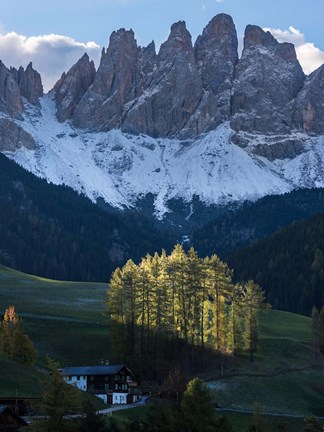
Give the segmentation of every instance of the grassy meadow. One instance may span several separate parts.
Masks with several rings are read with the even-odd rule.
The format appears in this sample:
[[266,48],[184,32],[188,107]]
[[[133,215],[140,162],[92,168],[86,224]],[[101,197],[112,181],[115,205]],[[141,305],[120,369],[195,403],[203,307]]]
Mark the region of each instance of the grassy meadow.
[[[225,374],[221,379],[218,368],[203,375],[215,393],[215,399],[218,406],[226,409],[239,410],[253,410],[253,403],[258,402],[261,412],[306,415],[311,413],[324,416],[324,384],[323,355],[319,358],[314,356],[311,340],[310,318],[281,311],[271,310],[266,314],[260,314],[260,328],[259,349],[256,354],[254,363],[250,363],[248,355],[228,359],[225,363]],[[103,359],[109,359],[113,349],[109,346],[107,320],[105,313],[106,284],[54,281],[28,275],[0,266],[0,314],[12,303],[22,318],[26,331],[34,343],[39,353],[38,368],[44,368],[47,354],[58,360],[62,366],[72,365],[97,364]],[[41,387],[41,374],[0,357],[0,369],[9,372],[4,374],[0,384],[0,394],[11,394],[17,387],[19,394],[38,395]],[[241,413],[232,413],[233,418],[242,417],[238,422],[244,424],[251,415]],[[299,421],[287,419],[288,424]]]

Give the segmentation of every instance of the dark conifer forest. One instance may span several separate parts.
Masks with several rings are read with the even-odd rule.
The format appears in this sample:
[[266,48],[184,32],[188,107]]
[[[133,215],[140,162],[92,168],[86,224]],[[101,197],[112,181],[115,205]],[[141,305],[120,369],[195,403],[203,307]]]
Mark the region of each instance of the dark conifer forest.
[[246,280],[250,278],[262,286],[266,293],[267,301],[271,303],[274,308],[310,315],[313,304],[320,310],[324,296],[324,213],[310,219],[294,223],[288,227],[281,229],[271,236],[257,242],[251,246],[241,250],[230,257],[229,262],[235,271],[235,277],[239,280]]
[[122,265],[131,257],[136,261],[147,253],[171,247],[172,243],[167,233],[158,230],[147,220],[135,212],[109,213],[67,187],[54,185],[29,173],[1,154],[0,156],[0,263],[25,272],[55,279],[91,281],[108,281],[111,273],[118,265]]

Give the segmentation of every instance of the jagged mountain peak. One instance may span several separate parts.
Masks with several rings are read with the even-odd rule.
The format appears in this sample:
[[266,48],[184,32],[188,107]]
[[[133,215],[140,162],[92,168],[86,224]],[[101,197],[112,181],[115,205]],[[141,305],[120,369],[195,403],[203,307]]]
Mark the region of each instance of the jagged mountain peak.
[[278,41],[274,37],[269,31],[265,31],[260,27],[256,25],[247,25],[245,30],[244,41],[244,49],[248,49],[252,47],[261,46],[266,48],[270,48],[278,46]]
[[[148,194],[153,194],[156,211],[160,215],[167,210],[167,201],[172,197],[189,201],[195,195],[208,204],[222,204],[245,199],[256,199],[266,194],[285,192],[301,186],[323,186],[324,136],[324,66],[306,78],[297,59],[294,45],[287,43],[280,43],[268,32],[257,26],[247,25],[242,56],[238,58],[238,40],[234,22],[228,14],[218,14],[210,20],[194,44],[183,20],[173,24],[167,39],[156,54],[154,41],[145,47],[138,46],[133,30],[119,29],[111,34],[107,49],[103,49],[98,70],[86,54],[68,71],[63,74],[50,95],[41,98],[40,107],[23,111],[24,92],[19,73],[30,81],[37,76],[32,67],[10,71],[0,63],[0,132],[6,130],[6,144],[0,142],[0,147],[26,167],[56,183],[66,183],[95,200],[100,196],[116,207],[135,205],[137,199]],[[48,160],[55,161],[55,168]]]
[[216,37],[219,38],[226,36],[234,30],[235,30],[235,25],[233,19],[229,14],[221,13],[214,16],[209,22],[203,30],[202,36],[210,38]]
[[193,51],[192,42],[192,38],[190,32],[187,30],[185,21],[179,21],[171,26],[170,34],[166,42],[161,45],[158,55],[159,61],[166,61],[179,55],[188,53],[192,56],[192,49]]

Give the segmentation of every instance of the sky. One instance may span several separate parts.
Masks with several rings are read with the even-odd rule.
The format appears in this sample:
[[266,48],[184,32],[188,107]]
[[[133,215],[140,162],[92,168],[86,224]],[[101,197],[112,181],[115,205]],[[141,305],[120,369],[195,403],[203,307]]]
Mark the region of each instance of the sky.
[[145,46],[154,39],[157,47],[167,39],[172,23],[182,20],[186,21],[187,27],[192,35],[193,42],[212,18],[219,13],[228,13],[233,17],[241,46],[246,25],[255,24],[270,31],[280,42],[287,41],[295,44],[298,58],[306,74],[308,74],[324,63],[324,0],[85,0],[0,0],[0,58],[6,66],[25,67],[31,60],[34,67],[41,73],[45,90],[49,90],[64,71],[68,70],[86,51],[98,66],[102,47],[107,47],[110,34],[121,27],[134,30],[138,45]]

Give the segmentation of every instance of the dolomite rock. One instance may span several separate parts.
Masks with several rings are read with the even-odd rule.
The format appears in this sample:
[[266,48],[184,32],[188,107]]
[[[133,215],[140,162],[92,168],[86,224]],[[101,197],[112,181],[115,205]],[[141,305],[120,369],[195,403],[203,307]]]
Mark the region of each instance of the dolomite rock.
[[34,140],[31,135],[26,132],[22,127],[18,125],[12,120],[5,118],[0,118],[0,151],[14,151],[19,148],[24,147],[31,150],[36,148],[36,144]]
[[294,106],[294,126],[298,129],[308,133],[323,134],[324,132],[324,65],[320,67],[307,77],[303,88],[297,97]]
[[17,82],[14,76],[6,66],[0,61],[0,112],[4,113],[11,117],[16,118],[20,118],[23,111],[23,104],[19,87]]
[[195,64],[194,53],[190,35],[183,21],[172,25],[168,40],[161,47],[156,60],[156,64],[151,83],[143,92],[141,96],[126,108],[124,121],[122,127],[124,131],[135,133],[144,133],[155,137],[159,136],[163,137],[179,135],[185,127],[191,116],[195,111],[203,94],[202,81]]
[[21,95],[27,99],[30,103],[34,105],[39,103],[39,99],[43,94],[43,88],[40,74],[32,68],[32,63],[30,62],[25,70],[21,66],[18,70],[18,80],[17,80]]
[[138,48],[132,30],[128,31],[121,29],[116,32],[113,32],[110,38],[110,42],[107,51],[103,50],[99,67],[95,76],[94,82],[82,98],[75,110],[74,117],[74,124],[79,127],[84,127],[96,130],[108,130],[121,127],[121,122],[123,105],[135,97]]
[[211,20],[197,39],[194,49],[196,65],[202,79],[203,87],[205,96],[202,100],[198,109],[196,134],[198,134],[215,128],[224,121],[229,120],[231,112],[231,94],[234,69],[238,59],[238,43],[236,30],[232,19],[229,15],[223,14],[218,14]]
[[60,79],[55,85],[54,89],[57,111],[57,119],[62,122],[68,119],[72,118],[76,107],[94,80],[96,72],[93,61],[89,61],[89,55],[85,54],[67,73],[63,73]]
[[294,46],[288,43],[278,43],[274,37],[268,32],[264,32],[260,27],[248,25],[246,29],[242,56],[235,69],[233,90],[231,126],[235,130],[241,130],[274,133],[290,132],[292,120],[292,111],[289,103],[296,97],[304,82],[304,75],[301,67],[296,57]]

